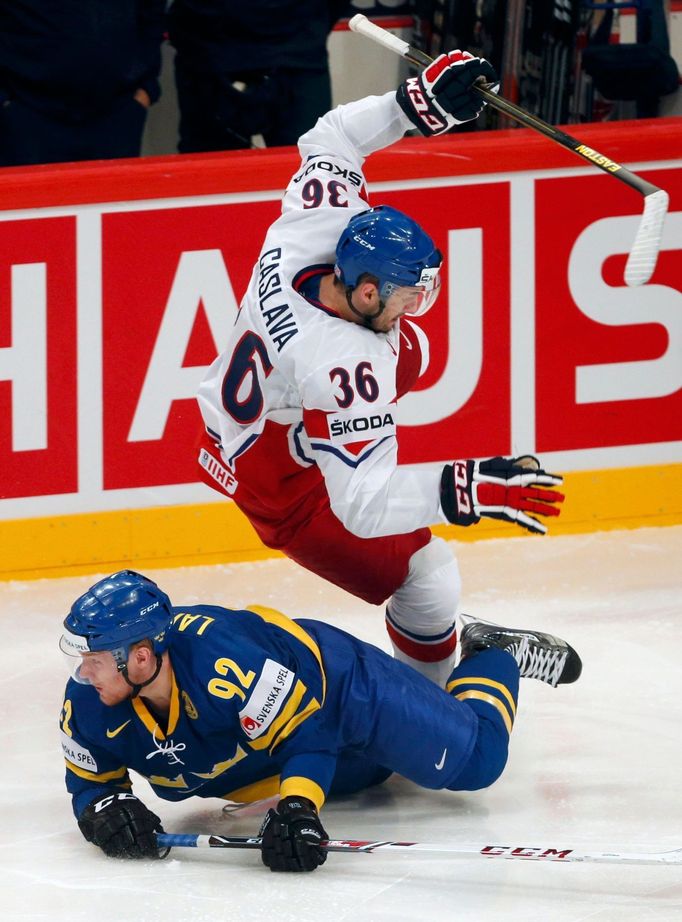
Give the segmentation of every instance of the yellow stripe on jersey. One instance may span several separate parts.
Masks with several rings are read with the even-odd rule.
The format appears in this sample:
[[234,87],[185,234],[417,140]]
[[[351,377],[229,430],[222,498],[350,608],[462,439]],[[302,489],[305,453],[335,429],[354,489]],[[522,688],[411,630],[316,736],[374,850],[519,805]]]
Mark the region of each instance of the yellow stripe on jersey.
[[214,764],[213,769],[208,773],[190,772],[194,776],[208,780],[212,779],[223,773],[243,759],[247,757],[247,754],[240,745],[237,745],[234,756],[226,761]]
[[159,725],[157,720],[150,712],[139,696],[132,698],[131,702],[137,716],[156,740],[163,741],[175,731],[180,713],[180,696],[174,673],[171,666],[171,692],[168,725],[166,734]]
[[125,787],[131,787],[131,783],[127,775],[127,769],[124,765],[113,771],[105,773],[94,773],[75,765],[65,758],[66,767],[77,776],[89,781],[100,783],[106,782],[118,779],[126,779]]
[[266,621],[273,624],[292,635],[309,649],[315,657],[319,665],[322,681],[322,704],[326,696],[326,680],[321,653],[317,644],[300,626],[279,611],[264,606],[254,605],[247,608],[257,614]]
[[137,716],[142,722],[148,731],[153,735],[158,728],[161,740],[165,738],[162,731],[158,726],[158,721],[152,716],[143,702],[138,696],[130,700]]
[[320,703],[313,697],[306,707],[294,716],[284,728],[274,742],[270,750],[270,753],[302,723],[306,719],[313,713],[321,708]]
[[502,693],[508,703],[512,719],[516,716],[516,703],[511,693],[507,687],[497,681],[484,677],[466,677],[454,680],[446,685],[446,691],[450,694],[455,687],[463,685],[480,685],[493,688]]
[[512,722],[507,709],[503,702],[498,698],[480,691],[474,690],[468,690],[455,695],[458,700],[475,699],[483,701],[493,706],[500,714],[504,722],[508,733],[510,734],[512,729]]
[[148,776],[144,776],[149,783],[157,786],[178,789],[186,789],[190,786],[186,782],[182,774],[180,774],[173,779],[168,778],[164,776],[158,776],[154,775]]
[[284,729],[289,721],[295,717],[300,704],[308,689],[301,680],[297,680],[289,699],[283,708],[281,714],[274,719],[272,724],[267,732],[264,736],[252,740],[249,744],[252,749],[259,750],[269,748],[271,744],[280,731]]
[[173,670],[171,665],[170,673],[171,683],[171,696],[167,730],[167,736],[171,736],[176,729],[180,713],[180,696],[178,687]]
[[325,796],[323,790],[315,782],[310,779],[298,776],[291,776],[282,782],[280,788],[280,795],[282,798],[287,797],[306,797],[314,803],[317,810],[319,811],[325,802]]
[[280,776],[278,774],[235,790],[220,796],[224,799],[240,803],[249,803],[273,797],[278,795],[280,790]]

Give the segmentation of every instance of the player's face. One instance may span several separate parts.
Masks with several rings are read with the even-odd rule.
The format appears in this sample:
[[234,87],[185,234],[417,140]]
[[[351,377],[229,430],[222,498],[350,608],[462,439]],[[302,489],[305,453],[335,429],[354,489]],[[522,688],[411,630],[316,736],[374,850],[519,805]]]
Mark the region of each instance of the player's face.
[[120,703],[130,696],[132,689],[117,669],[116,662],[110,652],[98,652],[96,653],[83,653],[79,671],[81,679],[94,686],[102,702],[110,706]]
[[[403,315],[416,315],[423,314],[434,301],[438,293],[437,289],[427,292],[421,287],[402,286],[395,288],[386,300],[384,310],[372,323],[372,328],[378,332],[389,332]],[[427,305],[426,301],[427,297],[429,301]]]

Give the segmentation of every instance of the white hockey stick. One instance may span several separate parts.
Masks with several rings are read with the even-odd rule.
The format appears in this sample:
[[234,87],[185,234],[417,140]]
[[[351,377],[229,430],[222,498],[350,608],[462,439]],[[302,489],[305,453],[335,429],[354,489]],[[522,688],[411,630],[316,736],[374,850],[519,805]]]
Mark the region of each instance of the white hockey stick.
[[[366,853],[382,850],[409,852],[428,852],[449,855],[456,858],[497,858],[533,861],[572,863],[667,864],[682,865],[682,848],[656,853],[579,851],[571,848],[551,846],[453,845],[444,845],[408,842],[349,840],[329,840],[320,844],[329,852]],[[205,848],[260,849],[262,839],[258,837],[157,833],[158,848],[186,847]]]
[[[656,266],[663,226],[669,203],[668,193],[643,179],[607,157],[493,92],[483,85],[475,85],[475,89],[491,107],[503,112],[522,124],[535,130],[578,155],[593,165],[620,180],[644,196],[644,209],[638,230],[626,264],[625,281],[628,286],[639,286],[649,281]],[[432,62],[432,58],[403,40],[373,23],[362,14],[357,14],[349,20],[349,29],[369,38],[417,65],[425,66]]]

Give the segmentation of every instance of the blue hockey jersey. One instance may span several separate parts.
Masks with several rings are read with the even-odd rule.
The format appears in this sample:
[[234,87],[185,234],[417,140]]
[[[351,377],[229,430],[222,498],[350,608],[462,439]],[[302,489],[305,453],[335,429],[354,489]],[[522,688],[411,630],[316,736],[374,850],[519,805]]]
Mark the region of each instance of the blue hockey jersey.
[[320,808],[329,792],[349,792],[383,780],[394,770],[426,787],[460,789],[466,768],[477,741],[480,717],[489,711],[498,724],[500,757],[505,759],[508,734],[514,718],[519,669],[510,655],[494,649],[472,657],[454,671],[451,695],[375,647],[322,622],[290,619],[271,609],[233,610],[207,605],[174,609],[167,650],[172,673],[169,716],[156,715],[141,696],[110,706],[103,704],[94,686],[68,681],[60,721],[62,746],[66,764],[66,782],[77,818],[97,796],[131,788],[130,769],[146,779],[159,797],[174,801],[197,795],[248,802],[275,795],[308,797]]
[[273,610],[236,611],[210,606],[175,609],[168,648],[172,669],[171,707],[167,721],[154,714],[139,696],[112,707],[103,704],[94,688],[69,680],[61,716],[61,739],[67,768],[66,779],[76,815],[102,791],[130,788],[129,768],[145,778],[160,797],[175,801],[192,795],[225,797],[249,801],[281,791],[307,796],[320,805],[334,772],[336,758],[316,729],[314,744],[304,726],[325,704],[326,678],[318,643],[299,625]]

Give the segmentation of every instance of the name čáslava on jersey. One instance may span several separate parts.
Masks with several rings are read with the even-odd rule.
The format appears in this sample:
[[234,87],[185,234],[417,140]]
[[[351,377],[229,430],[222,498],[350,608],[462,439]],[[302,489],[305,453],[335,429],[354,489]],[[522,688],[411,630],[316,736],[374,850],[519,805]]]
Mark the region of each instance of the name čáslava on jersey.
[[259,309],[265,323],[267,331],[278,353],[282,350],[286,343],[298,333],[298,328],[290,307],[287,303],[274,304],[270,301],[282,292],[280,271],[281,248],[277,247],[267,251],[262,255],[259,261],[258,292]]

